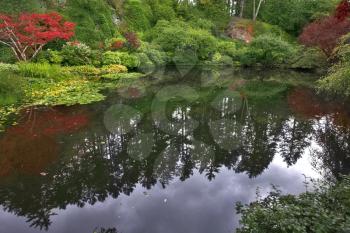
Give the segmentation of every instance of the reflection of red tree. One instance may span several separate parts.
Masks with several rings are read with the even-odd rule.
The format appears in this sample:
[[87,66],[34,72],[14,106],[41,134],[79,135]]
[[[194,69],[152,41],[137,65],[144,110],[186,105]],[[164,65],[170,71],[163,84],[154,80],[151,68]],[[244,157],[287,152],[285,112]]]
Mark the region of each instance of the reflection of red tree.
[[288,94],[288,104],[292,111],[304,117],[309,118],[319,118],[327,115],[332,116],[335,124],[342,126],[346,126],[350,127],[350,116],[349,112],[347,112],[345,107],[339,104],[332,103],[322,100],[315,95],[312,90],[305,88],[297,88]]
[[88,124],[88,118],[86,114],[82,112],[76,113],[65,112],[57,110],[46,110],[44,111],[34,111],[24,120],[17,125],[9,128],[0,140],[0,176],[7,176],[12,174],[15,172],[36,175],[42,172],[48,165],[56,160],[58,156],[58,146],[56,138],[57,136],[71,133],[82,128]]

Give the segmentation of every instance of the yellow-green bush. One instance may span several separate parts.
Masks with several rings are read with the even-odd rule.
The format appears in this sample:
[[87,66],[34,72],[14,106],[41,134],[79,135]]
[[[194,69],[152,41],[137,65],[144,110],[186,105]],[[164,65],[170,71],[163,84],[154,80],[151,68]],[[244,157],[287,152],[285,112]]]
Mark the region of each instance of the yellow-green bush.
[[116,52],[108,51],[102,54],[102,62],[104,65],[117,64],[126,66],[126,67],[131,69],[136,68],[140,65],[140,62],[137,56],[130,54],[126,52]]
[[22,63],[18,63],[18,72],[22,75],[26,77],[37,78],[60,79],[59,78],[65,77],[67,74],[63,68],[62,70],[62,67],[58,65],[53,65],[46,63],[30,63],[20,62]]
[[124,73],[128,72],[128,71],[127,67],[123,66],[124,65],[110,64],[112,65],[107,65],[103,66],[100,70],[102,75],[103,74],[111,74],[120,73]]

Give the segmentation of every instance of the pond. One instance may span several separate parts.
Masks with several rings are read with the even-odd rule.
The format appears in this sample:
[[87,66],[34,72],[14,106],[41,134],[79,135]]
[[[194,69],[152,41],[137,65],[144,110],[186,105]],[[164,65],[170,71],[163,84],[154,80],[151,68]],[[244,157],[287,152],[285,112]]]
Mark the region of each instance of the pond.
[[39,107],[26,110],[19,116],[17,125],[9,127],[0,137],[0,232],[13,233],[23,232],[78,233],[90,233],[103,228],[111,232],[134,233],[176,233],[180,232],[203,233],[232,233],[238,225],[239,217],[234,210],[236,201],[247,203],[256,199],[257,187],[262,196],[271,190],[271,184],[277,185],[284,193],[297,194],[306,191],[305,177],[335,179],[350,172],[350,110],[345,106],[327,101],[316,96],[312,90],[301,86],[315,79],[315,75],[285,71],[233,70],[209,71],[177,67],[177,69],[161,70],[146,78],[126,84],[124,88],[108,92],[108,97],[105,101],[83,106],[45,108]]

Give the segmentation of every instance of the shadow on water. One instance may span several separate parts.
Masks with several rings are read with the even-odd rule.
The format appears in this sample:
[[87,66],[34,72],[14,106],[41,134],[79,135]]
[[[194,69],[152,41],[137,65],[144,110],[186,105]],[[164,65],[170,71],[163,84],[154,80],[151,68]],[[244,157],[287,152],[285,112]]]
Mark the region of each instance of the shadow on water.
[[[308,75],[295,73],[238,71],[229,70],[220,72],[204,71],[190,73],[183,77],[174,77],[172,71],[154,76],[137,84],[110,94],[106,101],[86,106],[46,108],[36,108],[23,113],[18,125],[10,127],[0,138],[0,204],[4,210],[0,215],[1,230],[5,232],[38,232],[45,229],[51,232],[93,232],[95,228],[105,232],[114,232],[88,223],[109,226],[119,225],[122,232],[155,232],[232,232],[237,223],[233,208],[235,201],[252,201],[257,184],[266,187],[271,183],[278,182],[286,185],[285,191],[293,193],[301,192],[302,181],[300,177],[311,167],[325,178],[336,179],[350,171],[350,114],[346,107],[322,100],[307,88],[290,88],[289,84]],[[266,83],[274,82],[281,77],[289,82],[287,89],[274,85],[261,95],[250,95],[249,82],[258,76],[261,91]],[[17,217],[23,217],[31,228],[24,224],[18,224]],[[82,222],[62,221],[61,216]],[[187,217],[180,207],[194,214]],[[173,192],[173,205],[168,199]],[[168,205],[168,210],[161,205],[155,201]],[[93,214],[88,214],[91,208],[95,208]],[[290,169],[302,166],[298,171]],[[138,217],[142,212],[143,218]]]

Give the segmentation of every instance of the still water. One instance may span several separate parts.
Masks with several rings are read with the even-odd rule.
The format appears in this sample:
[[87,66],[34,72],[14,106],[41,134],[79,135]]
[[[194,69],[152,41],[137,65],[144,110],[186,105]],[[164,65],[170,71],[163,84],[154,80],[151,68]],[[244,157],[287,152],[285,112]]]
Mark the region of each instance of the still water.
[[[297,194],[305,190],[305,176],[310,178],[335,179],[341,174],[348,174],[350,170],[350,110],[344,106],[326,101],[316,96],[312,90],[304,87],[286,87],[280,82],[305,83],[314,79],[313,75],[281,71],[190,71],[178,70],[158,71],[150,77],[128,83],[118,90],[109,91],[107,100],[98,103],[82,106],[28,109],[21,114],[17,125],[9,127],[0,137],[0,233],[35,233],[40,232],[61,233],[91,233],[102,228],[109,229],[111,233],[119,232],[124,233],[232,233],[238,225],[239,217],[235,212],[235,202],[247,203],[256,199],[257,186],[264,195],[271,189],[271,184],[277,185],[285,193]],[[242,91],[243,86],[254,83],[249,92]]]

